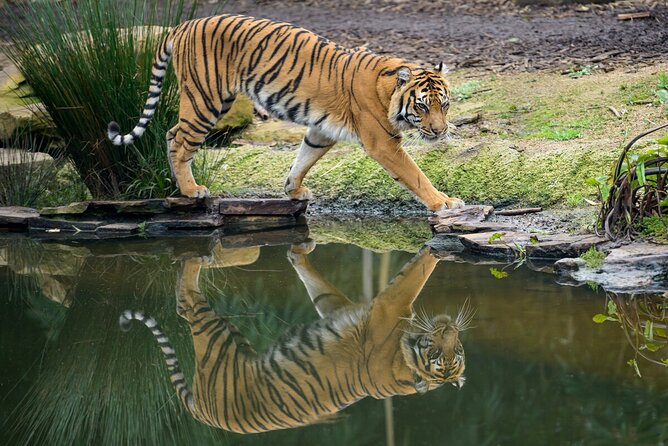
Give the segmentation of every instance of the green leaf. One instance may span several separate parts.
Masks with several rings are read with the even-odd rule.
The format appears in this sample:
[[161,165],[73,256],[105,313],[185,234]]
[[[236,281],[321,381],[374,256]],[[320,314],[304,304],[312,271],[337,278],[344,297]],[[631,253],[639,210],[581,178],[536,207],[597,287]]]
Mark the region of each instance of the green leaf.
[[665,359],[661,359],[661,362],[667,365],[668,365],[668,358],[663,358]]
[[614,301],[610,300],[607,305],[608,315],[616,315],[617,313],[617,309],[616,305]]
[[505,235],[505,232],[496,232],[498,233],[494,233],[490,238],[489,236],[488,243],[490,244],[494,241],[501,238]]
[[667,133],[664,137],[660,138],[657,140],[658,144],[664,145],[668,145],[668,135]]
[[539,240],[537,236],[535,235],[531,235],[529,240],[532,245],[537,245],[539,242]]
[[636,168],[636,176],[640,185],[646,185],[645,167],[644,163],[639,163]]
[[642,378],[640,371],[638,367],[637,361],[634,359],[630,359],[632,360],[627,361],[627,364],[633,367],[635,372],[638,376]]
[[507,277],[508,275],[508,273],[497,269],[492,267],[489,270],[492,276],[493,276],[498,279],[502,279]]
[[596,323],[602,323],[609,319],[609,317],[603,314],[597,314],[593,317],[593,321]]
[[655,352],[662,348],[663,346],[658,344],[652,343],[651,342],[645,344],[646,349],[651,352]]
[[660,102],[663,103],[668,103],[668,90],[664,89],[661,89],[656,91],[656,94],[659,99]]
[[653,321],[650,320],[645,323],[644,332],[644,336],[646,340],[652,341],[654,340],[653,331]]

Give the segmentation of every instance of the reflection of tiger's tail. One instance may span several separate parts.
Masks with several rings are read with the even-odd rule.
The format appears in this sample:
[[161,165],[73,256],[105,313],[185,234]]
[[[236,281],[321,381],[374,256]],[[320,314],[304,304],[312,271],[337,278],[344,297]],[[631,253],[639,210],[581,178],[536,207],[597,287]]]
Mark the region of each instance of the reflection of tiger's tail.
[[122,331],[130,331],[130,320],[136,320],[142,323],[149,328],[155,337],[164,355],[165,359],[170,375],[170,380],[173,385],[178,396],[185,408],[192,412],[194,407],[193,402],[193,396],[182,372],[173,347],[168,338],[163,332],[154,318],[146,315],[140,311],[125,310],[119,318],[119,325]]

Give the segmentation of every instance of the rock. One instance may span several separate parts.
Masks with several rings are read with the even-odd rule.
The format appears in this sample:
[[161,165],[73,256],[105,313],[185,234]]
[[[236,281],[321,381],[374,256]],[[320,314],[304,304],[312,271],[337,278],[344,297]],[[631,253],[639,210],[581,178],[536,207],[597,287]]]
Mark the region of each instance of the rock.
[[0,207],[0,227],[23,226],[27,226],[30,219],[39,218],[39,213],[35,209],[24,207]]
[[34,174],[38,172],[46,172],[42,169],[50,169],[55,160],[48,154],[40,152],[33,152],[19,149],[5,148],[0,148],[0,179],[7,178],[22,172],[26,174]]
[[50,134],[55,134],[56,132],[54,124],[41,103],[28,105],[12,105],[8,106],[0,96],[0,139],[10,140],[22,132]]
[[593,235],[570,235],[561,234],[557,235],[534,235],[531,243],[526,246],[526,255],[530,258],[561,258],[578,256],[593,246],[597,246],[606,242],[606,239]]
[[501,256],[509,258],[521,257],[526,245],[530,243],[530,235],[527,233],[509,231],[511,232],[485,232],[459,235],[460,240],[467,250],[477,254],[496,256]]
[[559,283],[570,284],[597,283],[607,291],[618,293],[647,293],[664,292],[668,290],[668,246],[648,243],[634,243],[617,248],[611,249],[600,267],[596,269],[589,268],[581,258],[564,258],[555,263],[555,271],[563,276]]
[[490,215],[494,208],[492,206],[474,205],[456,209],[447,209],[439,211],[429,218],[429,223],[433,226],[433,230],[438,233],[458,232],[454,226],[466,227],[469,224],[482,222]]

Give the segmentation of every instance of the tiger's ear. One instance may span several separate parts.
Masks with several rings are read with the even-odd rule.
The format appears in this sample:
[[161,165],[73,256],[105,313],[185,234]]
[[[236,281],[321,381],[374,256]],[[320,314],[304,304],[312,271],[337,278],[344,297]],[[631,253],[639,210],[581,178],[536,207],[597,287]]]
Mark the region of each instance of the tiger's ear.
[[447,74],[449,72],[449,68],[442,62],[440,62],[435,68],[435,72],[440,74],[443,75]]
[[396,72],[397,74],[397,86],[402,86],[404,85],[410,80],[411,76],[411,71],[409,67],[408,67],[403,66],[398,68]]

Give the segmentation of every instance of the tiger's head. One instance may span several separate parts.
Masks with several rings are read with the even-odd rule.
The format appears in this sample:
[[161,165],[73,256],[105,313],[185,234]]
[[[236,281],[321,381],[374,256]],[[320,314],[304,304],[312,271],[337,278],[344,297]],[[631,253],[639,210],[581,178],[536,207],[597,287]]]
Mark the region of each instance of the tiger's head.
[[446,136],[448,129],[447,115],[450,103],[450,85],[443,75],[448,71],[442,63],[433,70],[403,66],[396,69],[396,86],[391,99],[388,115],[390,122],[399,130],[417,130],[422,138],[429,141],[434,141]]
[[408,320],[409,326],[402,338],[401,348],[407,364],[413,372],[416,392],[422,394],[434,389],[446,383],[451,383],[460,389],[464,385],[465,356],[463,347],[459,339],[459,333],[468,328],[474,314],[467,301],[454,320],[448,315],[429,317],[423,312],[416,313]]

